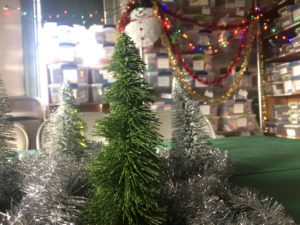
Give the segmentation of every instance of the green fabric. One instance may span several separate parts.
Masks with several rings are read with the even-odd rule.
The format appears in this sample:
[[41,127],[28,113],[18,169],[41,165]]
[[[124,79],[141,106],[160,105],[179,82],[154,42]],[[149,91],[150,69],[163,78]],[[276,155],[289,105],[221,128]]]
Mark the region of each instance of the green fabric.
[[234,175],[231,179],[232,183],[242,186],[253,188],[259,191],[262,195],[271,196],[285,207],[287,213],[294,218],[296,223],[300,223],[300,168],[300,141],[281,138],[258,136],[250,136],[246,137],[232,137],[213,140],[213,145],[223,150],[227,150],[231,159],[233,160],[234,171]]
[[233,162],[235,171],[235,175],[248,174],[253,174],[286,170],[293,169],[300,169],[300,141],[282,138],[261,136],[248,136],[244,137],[231,137],[213,140],[213,145],[218,148],[228,151],[231,159]]

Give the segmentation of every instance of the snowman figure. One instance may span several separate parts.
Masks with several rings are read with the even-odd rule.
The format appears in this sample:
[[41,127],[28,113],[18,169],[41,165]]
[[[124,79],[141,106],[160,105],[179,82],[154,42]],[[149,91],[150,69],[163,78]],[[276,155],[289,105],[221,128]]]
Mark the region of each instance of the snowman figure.
[[125,27],[125,31],[132,39],[135,43],[137,48],[151,46],[159,39],[161,32],[161,25],[159,20],[154,16],[152,8],[138,7],[131,12],[130,16],[130,20],[129,24]]

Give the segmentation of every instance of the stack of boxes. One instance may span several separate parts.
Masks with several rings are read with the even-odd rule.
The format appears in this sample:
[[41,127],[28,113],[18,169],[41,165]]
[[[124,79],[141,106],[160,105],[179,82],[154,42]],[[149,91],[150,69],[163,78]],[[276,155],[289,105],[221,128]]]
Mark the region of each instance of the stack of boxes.
[[114,25],[97,26],[95,25],[87,29],[79,25],[69,26],[58,26],[54,23],[49,24],[45,23],[43,32],[44,42],[42,42],[42,48],[46,48],[47,45],[51,46],[47,52],[49,54],[45,61],[46,61],[48,73],[48,83],[50,102],[53,104],[59,104],[61,100],[59,97],[59,92],[63,82],[70,82],[76,102],[80,104],[91,102],[102,102],[105,89],[107,87],[114,81],[112,74],[108,72],[107,67],[111,62],[112,52],[113,54],[116,34],[116,30]]
[[273,121],[268,121],[267,126],[269,133],[279,137],[299,138],[300,136],[300,103],[296,102],[289,102],[291,103],[280,105],[274,105],[273,110]]
[[173,73],[170,67],[169,59],[167,53],[161,48],[150,47],[144,49],[144,61],[146,64],[146,70],[144,76],[145,80],[149,83],[153,85],[155,89],[156,99],[157,101],[152,105],[152,109],[157,110],[165,110],[170,109],[171,103],[171,99],[172,83]]
[[300,92],[300,61],[298,60],[286,63],[277,63],[269,64],[269,68],[266,68],[266,75],[268,83],[267,88],[268,86],[267,93],[269,95],[288,95]]

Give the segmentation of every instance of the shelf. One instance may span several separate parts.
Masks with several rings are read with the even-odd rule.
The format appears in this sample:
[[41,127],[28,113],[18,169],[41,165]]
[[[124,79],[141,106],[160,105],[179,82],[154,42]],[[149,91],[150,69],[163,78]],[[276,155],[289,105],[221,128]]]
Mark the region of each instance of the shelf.
[[279,9],[285,6],[292,4],[294,4],[294,0],[278,0],[280,1],[276,0],[272,0],[274,1],[270,3],[270,1],[262,1],[267,3],[266,7],[265,5],[261,6],[264,7],[265,14],[268,15],[276,14],[278,9]]
[[284,34],[288,35],[286,36],[292,36],[287,34],[294,33],[294,29],[298,27],[300,27],[300,21],[299,21],[286,27],[282,30],[281,30],[278,32],[273,34],[269,34],[263,37],[264,41],[265,40],[269,39],[277,35]]
[[[108,112],[109,108],[107,104],[103,104],[99,102],[88,102],[86,103],[77,103],[76,106],[81,110],[79,111],[86,112]],[[49,105],[50,109],[56,108],[59,107],[60,104],[58,103],[50,103]]]
[[266,95],[266,97],[274,98],[273,97],[275,98],[276,97],[299,97],[300,95],[300,93],[293,93],[291,94],[285,94],[271,95]]
[[286,54],[282,54],[278,56],[270,58],[268,58],[264,61],[267,63],[284,62],[288,62],[298,60],[300,60],[300,51],[296,52],[294,52]]

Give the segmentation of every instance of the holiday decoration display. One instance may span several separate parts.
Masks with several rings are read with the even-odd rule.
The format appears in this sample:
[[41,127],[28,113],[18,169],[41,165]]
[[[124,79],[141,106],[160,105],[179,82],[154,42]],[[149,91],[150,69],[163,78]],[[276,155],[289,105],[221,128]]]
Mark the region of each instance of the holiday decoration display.
[[11,212],[6,215],[4,224],[12,225],[13,224],[31,225],[58,224],[80,224],[79,220],[81,220],[83,215],[87,192],[87,182],[85,172],[85,166],[88,161],[85,152],[87,146],[87,142],[84,136],[85,126],[80,117],[79,111],[75,107],[75,101],[69,84],[65,83],[61,93],[62,103],[59,107],[56,112],[52,113],[42,133],[42,146],[41,153],[35,157],[23,160],[21,166],[24,179],[22,184],[24,195],[21,202],[13,208]]
[[230,185],[228,179],[231,175],[231,165],[227,153],[214,148],[211,144],[208,138],[206,125],[201,114],[193,104],[181,83],[177,83],[173,92],[174,102],[174,109],[172,118],[174,129],[172,136],[171,148],[168,155],[165,153],[161,155],[165,159],[168,170],[169,177],[167,186],[168,188],[167,198],[163,191],[162,198],[167,200],[168,204],[168,220],[167,224],[174,225],[219,224],[294,224],[293,220],[285,214],[282,206],[276,202],[269,198],[262,198],[256,193],[245,188],[235,188]]
[[[192,217],[198,210],[203,209],[205,205],[208,206],[203,213],[205,217],[210,213],[211,222],[217,221],[213,216],[213,212],[221,210],[224,204],[218,196],[218,192],[222,192],[222,185],[225,185],[227,177],[231,174],[231,166],[226,152],[214,149],[210,142],[209,129],[204,117],[190,99],[182,84],[176,81],[173,90],[173,110],[172,119],[173,129],[171,147],[168,158],[169,163],[168,168],[171,181],[169,196],[171,196],[169,204],[168,217],[172,220],[167,224],[180,225],[188,224],[188,218]],[[201,192],[201,199],[194,199],[193,193]],[[203,182],[197,191],[194,186],[200,181]],[[191,205],[198,200],[200,205]],[[206,224],[203,220],[201,223],[196,224]],[[211,206],[210,202],[215,202]]]
[[151,46],[159,39],[161,32],[161,28],[159,20],[154,16],[152,8],[146,8],[141,7],[134,9],[130,14],[130,23],[125,27],[125,31],[131,38],[135,43],[137,47],[146,47]]
[[108,143],[99,154],[96,160],[89,168],[89,173],[90,181],[93,187],[93,194],[90,199],[87,218],[90,224],[135,225],[156,225],[163,224],[164,218],[163,208],[159,203],[157,190],[162,186],[163,178],[161,174],[162,168],[160,164],[160,160],[156,152],[156,147],[160,144],[161,140],[159,134],[157,133],[158,123],[154,113],[149,110],[149,103],[153,97],[153,88],[145,82],[141,75],[144,71],[145,66],[140,57],[134,43],[126,33],[121,33],[118,39],[110,68],[114,75],[116,80],[105,94],[105,101],[110,104],[111,111],[108,116],[97,122],[96,127],[96,133],[106,138]]
[[21,179],[18,163],[18,159],[13,158],[13,149],[14,145],[13,142],[15,139],[13,131],[13,123],[9,119],[7,115],[9,112],[8,98],[7,98],[3,80],[0,75],[0,179],[0,211],[8,209],[11,201],[18,201],[21,195],[20,191]]
[[41,138],[42,150],[50,154],[55,153],[64,153],[72,155],[76,155],[78,158],[84,154],[84,150],[88,147],[88,144],[85,135],[86,127],[80,116],[80,111],[75,105],[75,101],[70,84],[64,83],[61,93],[61,97],[62,101],[56,112],[52,113],[49,119],[46,123],[42,133]]

